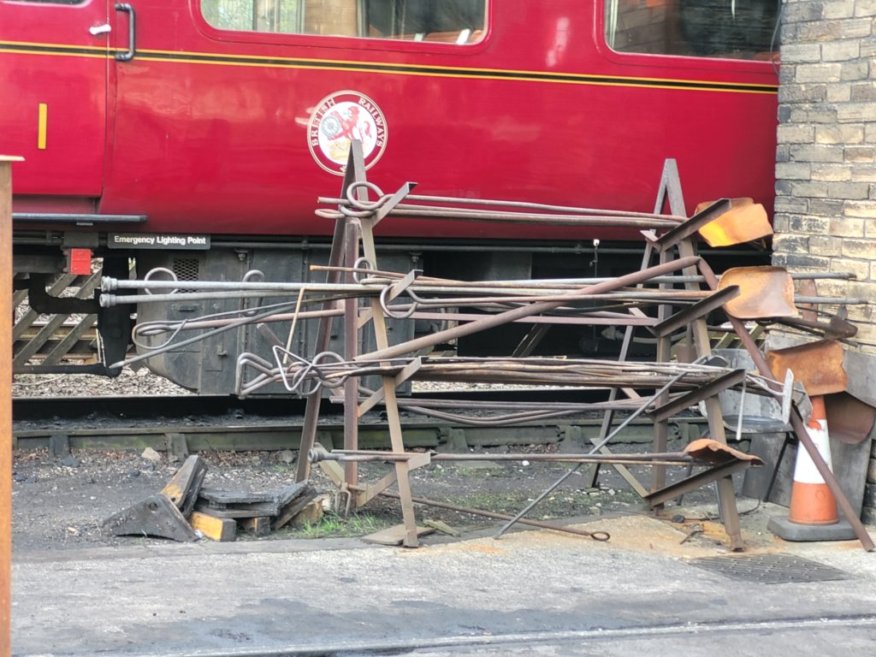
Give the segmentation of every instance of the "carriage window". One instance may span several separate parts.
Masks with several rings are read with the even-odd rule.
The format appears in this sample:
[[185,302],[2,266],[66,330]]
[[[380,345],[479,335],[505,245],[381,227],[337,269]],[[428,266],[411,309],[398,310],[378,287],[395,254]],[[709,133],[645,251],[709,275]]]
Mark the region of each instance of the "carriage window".
[[227,30],[298,34],[346,36],[467,44],[479,41],[483,33],[485,18],[485,0],[201,0],[202,13],[207,22],[214,27]]
[[772,59],[776,45],[774,36],[780,0],[605,0],[605,32],[608,45],[614,50],[622,52],[743,59]]

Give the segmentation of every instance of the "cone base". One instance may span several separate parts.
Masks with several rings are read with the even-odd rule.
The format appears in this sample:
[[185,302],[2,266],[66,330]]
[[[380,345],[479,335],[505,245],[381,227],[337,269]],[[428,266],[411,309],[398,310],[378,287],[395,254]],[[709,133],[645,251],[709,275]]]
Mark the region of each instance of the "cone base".
[[823,483],[813,484],[794,481],[791,496],[789,511],[789,519],[793,522],[803,524],[831,524],[837,522],[838,516],[835,498],[827,485]]
[[854,540],[856,536],[854,529],[845,519],[831,524],[822,524],[814,525],[797,523],[790,520],[785,516],[773,516],[768,523],[768,530],[777,536],[787,541],[796,542]]

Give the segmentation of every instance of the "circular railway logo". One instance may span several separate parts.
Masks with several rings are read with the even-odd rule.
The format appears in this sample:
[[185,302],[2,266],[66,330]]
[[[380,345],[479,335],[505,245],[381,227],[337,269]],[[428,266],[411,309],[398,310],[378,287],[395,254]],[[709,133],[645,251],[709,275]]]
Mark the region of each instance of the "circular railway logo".
[[313,158],[322,169],[337,175],[343,175],[347,162],[352,140],[360,140],[362,143],[366,169],[371,167],[380,159],[386,147],[388,132],[386,121],[382,111],[373,100],[363,94],[353,91],[340,91],[327,96],[319,102],[311,115],[308,125],[308,145]]

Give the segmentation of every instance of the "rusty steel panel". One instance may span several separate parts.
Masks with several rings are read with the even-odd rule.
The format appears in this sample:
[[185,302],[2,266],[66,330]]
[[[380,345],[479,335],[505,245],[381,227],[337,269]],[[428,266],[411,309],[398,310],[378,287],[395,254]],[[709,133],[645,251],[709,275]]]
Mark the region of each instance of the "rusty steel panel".
[[774,350],[767,354],[767,360],[771,371],[778,380],[783,380],[787,371],[791,370],[796,381],[802,384],[810,397],[845,391],[848,384],[847,375],[843,367],[844,351],[842,344],[833,340],[822,340],[789,348]]
[[725,289],[731,286],[737,286],[740,292],[738,296],[728,301],[724,306],[727,313],[738,319],[758,319],[784,317],[798,317],[798,311],[794,302],[794,288],[792,276],[784,268],[768,266],[729,268],[721,277],[718,289]]

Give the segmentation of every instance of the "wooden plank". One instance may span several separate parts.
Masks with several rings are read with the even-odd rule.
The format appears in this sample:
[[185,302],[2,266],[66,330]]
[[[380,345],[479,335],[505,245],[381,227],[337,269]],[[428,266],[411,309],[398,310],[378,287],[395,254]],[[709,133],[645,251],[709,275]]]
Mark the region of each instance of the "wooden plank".
[[216,517],[199,511],[193,512],[189,521],[193,529],[200,532],[206,537],[218,542],[228,542],[236,540],[237,524],[234,519]]
[[11,566],[12,544],[11,540],[12,494],[12,372],[10,356],[12,352],[12,326],[9,320],[13,315],[11,282],[13,277],[12,254],[12,179],[11,175],[12,163],[21,159],[0,156],[0,280],[3,286],[0,296],[0,314],[4,319],[0,333],[0,418],[0,523],[0,621],[0,657],[5,657],[11,653]]
[[276,505],[266,504],[255,504],[243,507],[231,507],[213,506],[209,504],[199,503],[195,508],[197,512],[211,515],[218,518],[229,519],[242,519],[259,517],[264,516],[274,516],[278,514],[279,510]]
[[241,520],[239,524],[246,532],[258,537],[262,537],[270,534],[271,528],[270,517],[260,516],[262,517],[248,518]]

